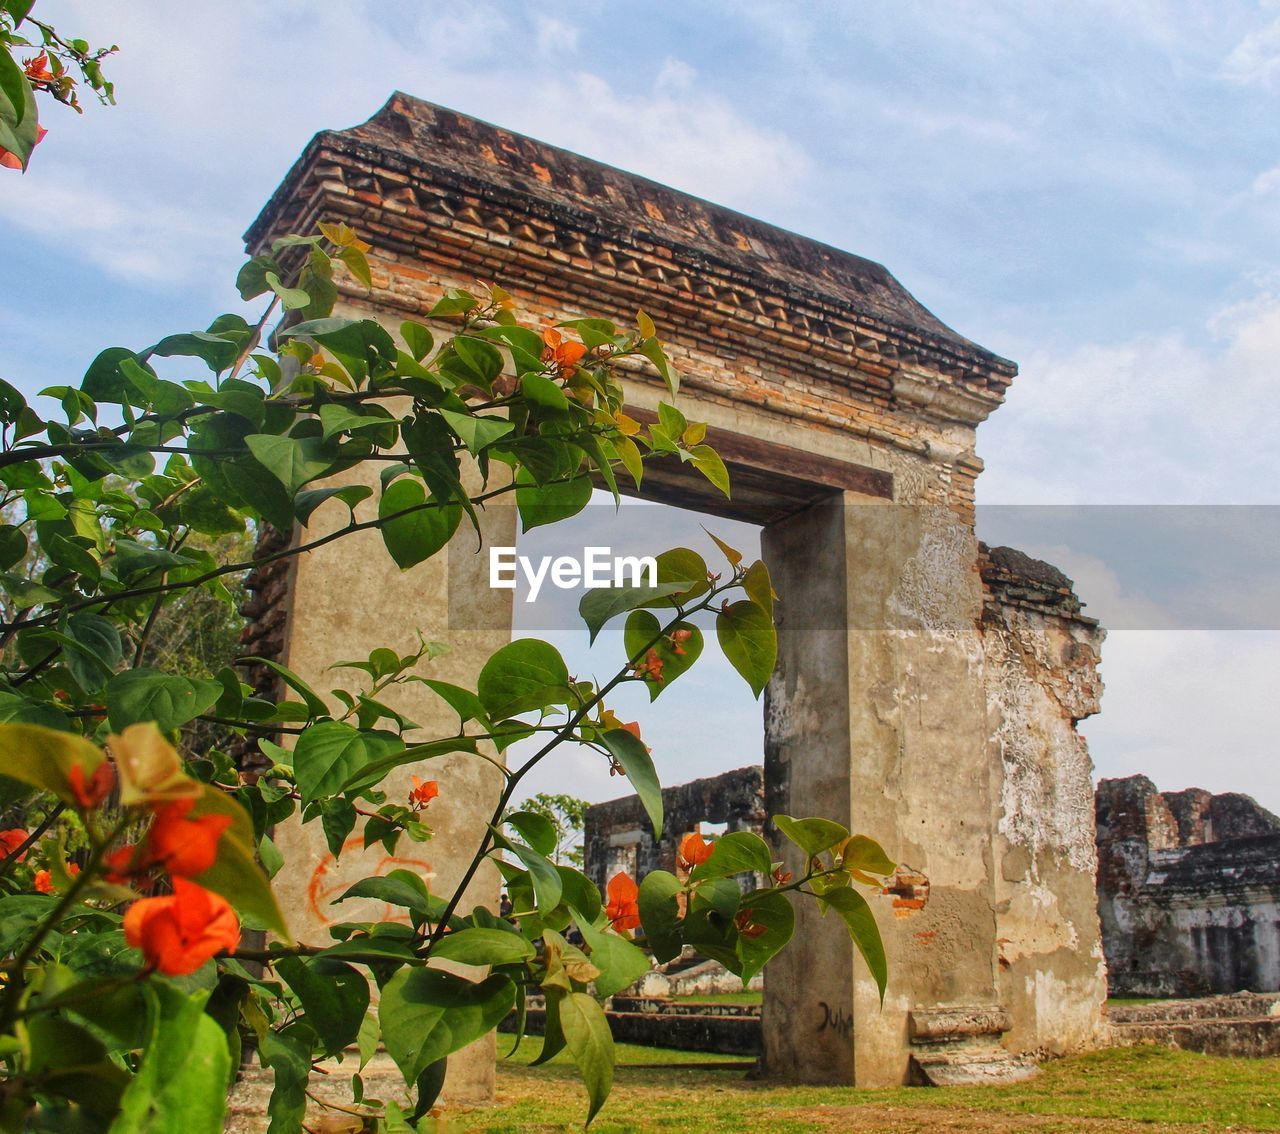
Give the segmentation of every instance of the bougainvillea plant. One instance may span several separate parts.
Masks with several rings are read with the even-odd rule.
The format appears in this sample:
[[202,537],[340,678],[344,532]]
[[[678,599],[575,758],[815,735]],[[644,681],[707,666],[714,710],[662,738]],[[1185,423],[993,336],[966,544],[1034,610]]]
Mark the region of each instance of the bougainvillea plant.
[[[567,1048],[583,1075],[590,1121],[610,1093],[614,1051],[602,1002],[689,945],[748,980],[792,937],[794,900],[813,900],[842,919],[883,991],[886,963],[870,908],[854,884],[878,888],[893,866],[875,843],[825,819],[774,816],[775,829],[801,849],[804,866],[793,878],[754,833],[684,840],[676,871],[613,877],[603,895],[581,871],[556,861],[558,830],[547,817],[514,805],[523,778],[569,745],[587,745],[630,781],[660,833],[663,797],[639,722],[622,723],[608,705],[621,684],[643,682],[654,701],[697,662],[711,621],[723,653],[759,697],[775,665],[774,596],[767,570],[722,543],[723,566],[681,547],[659,555],[657,584],[588,591],[580,610],[592,638],[615,619],[623,628],[621,657],[607,680],[578,681],[548,642],[522,638],[496,650],[467,689],[430,675],[444,645],[426,641],[408,654],[381,647],[353,664],[366,687],[323,692],[278,662],[279,694],[266,697],[233,665],[207,678],[148,665],[148,641],[164,612],[197,591],[232,602],[224,582],[254,567],[369,530],[380,533],[392,571],[428,561],[493,500],[513,497],[526,527],[575,515],[599,483],[618,495],[620,477],[639,490],[648,461],[685,460],[728,494],[725,466],[676,404],[677,380],[647,314],[629,331],[600,318],[526,327],[501,287],[446,291],[433,309],[391,331],[372,319],[333,317],[338,272],[368,284],[367,246],[345,225],[323,225],[247,262],[236,281],[242,297],[266,300],[255,324],[231,313],[138,350],[114,346],[97,355],[81,381],[41,391],[59,409],[47,418],[15,387],[0,381],[0,1131],[220,1132],[230,1083],[249,1052],[272,1072],[271,1134],[304,1130],[314,1064],[345,1055],[354,1062],[351,1106],[384,1130],[427,1129],[450,1055],[513,1015],[522,1030],[528,994],[544,997],[547,1021],[540,1062]],[[438,892],[411,869],[361,879],[335,899],[373,897],[402,911],[394,921],[334,924],[327,940],[297,940],[282,915],[269,876],[290,868],[271,835],[282,823],[319,823],[331,849],[425,839],[449,788],[431,761],[455,752],[500,768],[501,788],[454,891]],[[451,735],[429,735],[395,711],[396,689],[422,681],[458,715]],[[649,427],[626,415],[620,375],[639,365],[665,382],[669,398]],[[365,1101],[359,1072],[381,1044],[404,1075],[411,1106]],[[513,916],[462,906],[463,890],[487,861],[503,874]],[[231,561],[212,554],[212,540],[265,529],[295,533],[286,547]],[[414,786],[393,796],[383,780],[404,768]],[[3,5],[8,39],[30,5]],[[512,744],[532,737],[537,749],[517,761]],[[313,516],[346,516],[316,535]],[[744,894],[741,875],[765,881]]]
[[104,103],[114,103],[114,87],[103,75],[102,60],[117,50],[115,46],[97,49],[81,38],[64,38],[54,27],[31,14],[36,0],[0,0],[0,168],[26,170],[34,149],[48,131],[40,122],[37,95],[43,95],[81,112],[79,89],[86,86]]

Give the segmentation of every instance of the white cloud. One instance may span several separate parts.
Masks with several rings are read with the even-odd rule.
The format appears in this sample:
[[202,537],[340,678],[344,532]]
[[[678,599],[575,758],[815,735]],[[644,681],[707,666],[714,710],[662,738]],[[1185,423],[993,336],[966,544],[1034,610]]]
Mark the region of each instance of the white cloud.
[[1223,64],[1223,75],[1234,82],[1252,85],[1269,85],[1280,77],[1280,18],[1266,25],[1250,30],[1233,48]]
[[1238,791],[1250,794],[1272,810],[1280,811],[1280,765],[1276,760],[1274,721],[1259,708],[1274,701],[1274,676],[1280,666],[1280,633],[1125,631],[1110,634],[1103,648],[1102,674],[1106,685],[1101,714],[1082,723],[1099,779],[1145,773],[1164,791],[1196,786],[1215,792]]
[[1005,405],[979,431],[979,450],[988,460],[978,487],[983,503],[1280,503],[1275,471],[1280,459],[1280,442],[1271,426],[1280,411],[1276,358],[1280,358],[1280,297],[1267,294],[1219,312],[1197,328],[1141,336],[1117,345],[1083,343],[1054,353],[1037,344],[1016,352],[1024,361]]

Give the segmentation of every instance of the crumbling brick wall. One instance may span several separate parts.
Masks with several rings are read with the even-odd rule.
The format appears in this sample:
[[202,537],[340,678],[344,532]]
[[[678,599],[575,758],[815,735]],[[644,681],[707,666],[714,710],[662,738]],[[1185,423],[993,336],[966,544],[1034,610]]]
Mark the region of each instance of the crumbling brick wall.
[[1280,819],[1243,794],[1231,793],[1216,796],[1199,788],[1161,794],[1146,776],[1101,780],[1096,797],[1099,865],[1098,878],[1099,907],[1111,996],[1194,996],[1241,991],[1269,992],[1280,989]]

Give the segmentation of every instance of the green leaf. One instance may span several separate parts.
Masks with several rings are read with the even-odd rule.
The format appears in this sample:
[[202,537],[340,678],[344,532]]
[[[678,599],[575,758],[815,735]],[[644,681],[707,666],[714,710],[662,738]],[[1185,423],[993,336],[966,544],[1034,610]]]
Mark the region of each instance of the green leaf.
[[503,823],[514,828],[535,851],[545,856],[552,856],[555,852],[558,842],[556,826],[545,816],[528,811],[517,811],[504,817]]
[[842,888],[827,892],[819,900],[821,906],[830,906],[840,915],[876,982],[883,1003],[887,981],[887,963],[882,940],[870,907],[861,894],[850,888]]
[[311,301],[311,297],[307,291],[300,288],[291,288],[283,285],[277,274],[271,271],[265,271],[263,277],[267,285],[281,300],[282,306],[287,310],[296,310],[307,306]]
[[299,792],[304,804],[321,797],[335,795],[344,790],[346,784],[355,779],[374,761],[404,750],[404,742],[392,733],[379,730],[360,730],[342,722],[322,721],[309,727],[299,736],[293,751],[293,765]]
[[678,377],[670,366],[660,344],[656,338],[646,338],[638,346],[639,352],[651,361],[666,383],[669,393],[673,397],[677,394],[679,383]]
[[810,858],[832,847],[849,837],[849,831],[840,824],[821,818],[796,819],[783,814],[779,814],[772,817],[775,828],[806,853]]
[[747,681],[755,696],[759,697],[773,672],[776,663],[777,643],[776,633],[771,619],[760,606],[749,600],[739,600],[717,615],[716,625],[717,635],[722,651],[738,673]]
[[256,656],[241,659],[238,664],[251,664],[265,666],[282,679],[286,685],[301,696],[312,716],[326,716],[329,712],[328,706],[315,690],[291,669],[273,660]]
[[416,678],[443,699],[460,716],[460,724],[464,724],[469,720],[477,720],[483,723],[486,715],[484,706],[477,695],[466,689],[450,683],[434,679]]
[[449,344],[459,366],[452,365],[454,360],[450,359],[450,369],[460,378],[471,381],[488,390],[494,380],[502,371],[504,363],[501,353],[490,343],[465,335],[457,335]]
[[723,835],[715,839],[711,855],[691,872],[690,881],[696,882],[749,872],[769,876],[773,868],[769,847],[761,837],[752,832],[738,831]]
[[361,880],[346,890],[341,896],[334,900],[335,904],[354,898],[369,898],[407,909],[419,923],[437,919],[443,913],[445,903],[429,894],[424,880],[416,873],[403,869],[394,869],[384,876],[369,877]]
[[311,1047],[294,1034],[278,1032],[268,1027],[259,1037],[259,1050],[262,1061],[273,1071],[273,1088],[267,1110],[270,1121],[266,1134],[295,1134],[301,1130],[307,1107],[307,1089],[311,1073]]
[[415,480],[406,478],[392,482],[384,491],[379,504],[379,518],[385,521],[381,531],[385,546],[399,567],[405,570],[435,555],[449,542],[461,519],[461,509],[456,505],[426,507],[428,497],[424,487]]
[[[19,74],[17,82],[11,80],[9,84],[17,98],[12,100],[8,94],[0,99],[0,145],[18,158],[24,171],[37,141],[39,128],[37,110],[33,92],[25,77]],[[0,55],[7,55],[7,49],[0,49]]]
[[23,72],[8,50],[0,50],[0,94],[7,98],[10,105],[14,126],[20,125],[25,117],[28,101],[28,84]]
[[274,961],[273,966],[299,999],[306,1014],[305,1020],[319,1037],[324,1054],[337,1054],[357,1039],[370,1002],[368,979],[350,965],[328,958],[305,959],[285,956]]
[[329,403],[320,407],[319,416],[323,429],[322,436],[325,442],[344,432],[353,433],[372,428],[384,428],[390,425],[395,425],[395,419],[385,412],[371,412],[361,413],[345,405],[334,403]]
[[0,691],[0,724],[8,723],[17,724],[33,724],[56,730],[66,730],[68,722],[60,711],[45,703],[16,694]]
[[523,531],[527,532],[536,527],[561,521],[579,513],[589,504],[593,488],[590,476],[583,475],[567,480],[555,480],[545,484],[537,484],[529,471],[522,466],[516,472],[516,501]]
[[378,784],[387,773],[398,767],[457,752],[475,753],[477,749],[475,740],[459,736],[435,741],[420,745],[394,748],[384,755],[374,759],[343,783],[341,790],[345,792],[363,791]]
[[408,1082],[415,1081],[427,1067],[491,1031],[514,1006],[516,987],[507,977],[495,974],[475,985],[449,973],[430,969],[406,968],[397,973],[384,987],[377,1012],[386,1049]]
[[579,612],[587,626],[592,644],[605,624],[619,614],[642,607],[664,605],[663,600],[672,595],[682,593],[688,585],[678,580],[653,586],[592,588],[585,593],[579,603]]
[[280,482],[291,499],[303,485],[327,473],[333,465],[333,459],[325,453],[324,441],[316,437],[297,438],[272,434],[249,434],[243,439],[254,457]]
[[508,849],[517,856],[529,872],[533,885],[537,911],[545,915],[550,913],[560,905],[564,885],[556,868],[547,858],[524,844],[503,838],[500,845]]
[[661,839],[663,819],[663,807],[662,792],[651,757],[642,741],[626,729],[611,729],[602,734],[599,739],[614,758],[622,767],[632,787],[638,796],[651,822],[655,839]]
[[414,321],[403,321],[400,326],[400,334],[414,360],[420,362],[431,353],[434,343],[433,335],[429,329],[423,325]]
[[395,364],[398,352],[389,333],[374,320],[352,320],[340,318],[321,318],[299,323],[281,332],[281,337],[309,337],[334,356],[357,381],[363,380],[374,369]]
[[21,561],[26,555],[28,548],[28,542],[21,529],[14,525],[5,524],[0,526],[0,570],[6,570]]
[[152,1134],[159,1131],[187,1134],[222,1134],[226,1103],[226,1087],[231,1075],[230,1056],[225,1035],[214,1019],[204,1012],[207,993],[194,993],[163,982],[151,982],[145,992],[153,1008],[142,1064],[120,1101],[120,1109],[108,1134]]
[[776,891],[758,891],[744,896],[741,903],[739,917],[748,918],[751,925],[764,927],[765,932],[758,936],[747,936],[740,933],[737,942],[737,951],[742,966],[740,974],[745,986],[767,961],[789,942],[794,932],[794,911],[786,895]]
[[636,610],[627,618],[624,636],[624,648],[629,659],[638,657],[647,644],[657,639],[657,644],[651,647],[662,662],[661,681],[646,672],[643,676],[651,702],[675,680],[690,668],[700,656],[704,648],[704,637],[699,627],[689,622],[682,622],[672,629],[687,631],[689,636],[680,646],[680,654],[667,636],[660,636],[661,625],[655,615],[646,610]]
[[728,471],[719,455],[709,445],[699,444],[690,449],[690,463],[703,474],[709,482],[723,493],[726,499],[730,498],[730,483]]
[[841,851],[843,868],[848,872],[856,870],[871,874],[885,876],[893,874],[898,865],[889,858],[879,843],[863,835],[854,835],[848,839]]
[[533,945],[518,934],[504,930],[481,928],[463,928],[447,934],[433,947],[430,954],[432,959],[444,959],[478,966],[511,964],[533,959],[535,952]]
[[252,258],[241,267],[236,278],[235,285],[242,299],[246,301],[266,292],[269,288],[266,277],[269,272],[278,277],[282,269],[274,259],[268,256],[260,255]]
[[602,973],[594,982],[596,996],[609,997],[631,985],[650,970],[649,956],[630,941],[616,933],[597,929],[590,920],[575,913],[575,920],[589,949],[592,962]]
[[137,668],[117,674],[106,683],[106,697],[109,721],[113,731],[118,733],[131,724],[153,720],[161,732],[169,732],[208,711],[223,693],[220,682],[201,679],[191,679],[165,674],[151,668]]
[[757,561],[748,568],[743,578],[742,585],[749,598],[771,617],[773,612],[773,591],[768,571],[763,561]]
[[569,413],[570,405],[569,400],[559,385],[543,375],[530,371],[521,377],[521,391],[526,401],[534,412],[535,418],[540,419],[544,417],[561,417]]
[[585,993],[569,992],[560,1003],[560,1024],[567,1045],[583,1079],[589,1098],[588,1125],[604,1104],[612,1088],[614,1061],[614,1050],[612,1036],[603,1010],[597,1001]]
[[69,786],[68,774],[73,766],[79,766],[88,775],[104,760],[103,752],[82,737],[37,724],[0,723],[0,774],[52,793],[65,802],[74,803],[75,797]]
[[474,455],[511,433],[514,427],[512,422],[504,418],[457,412],[443,408],[438,412],[463,442],[467,449]]
[[329,499],[338,499],[353,511],[356,505],[373,494],[372,488],[366,485],[347,485],[342,486],[304,490],[297,495],[294,502],[294,509],[299,522],[305,525],[317,508]]
[[496,721],[520,713],[568,704],[573,695],[569,687],[569,674],[565,662],[555,647],[543,641],[525,638],[517,640],[501,648],[491,656],[479,675],[477,691],[480,700],[489,716]]

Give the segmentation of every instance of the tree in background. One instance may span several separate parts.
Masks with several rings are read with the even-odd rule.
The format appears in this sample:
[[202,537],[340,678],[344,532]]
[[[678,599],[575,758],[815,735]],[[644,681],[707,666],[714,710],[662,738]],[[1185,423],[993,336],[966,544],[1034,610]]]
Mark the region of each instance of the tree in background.
[[588,801],[565,794],[538,793],[524,801],[523,806],[525,810],[541,816],[553,825],[556,835],[556,848],[552,855],[553,861],[558,864],[563,863],[580,868],[584,865],[584,849],[582,841],[586,812],[591,805]]

